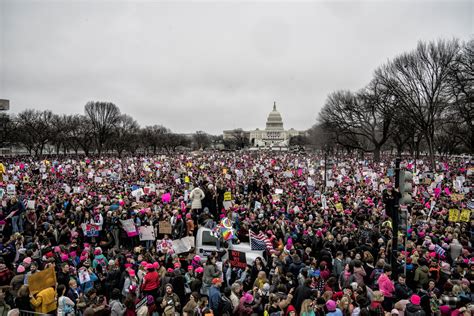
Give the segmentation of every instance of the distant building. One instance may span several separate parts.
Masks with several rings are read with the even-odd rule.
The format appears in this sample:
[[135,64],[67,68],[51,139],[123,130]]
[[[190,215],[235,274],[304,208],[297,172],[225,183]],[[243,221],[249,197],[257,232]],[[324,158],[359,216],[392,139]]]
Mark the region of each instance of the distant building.
[[269,114],[267,119],[266,126],[264,130],[257,129],[252,131],[244,131],[240,129],[236,130],[227,130],[223,132],[223,140],[231,139],[235,137],[236,132],[240,133],[248,139],[251,147],[265,148],[272,147],[288,147],[290,138],[296,136],[305,134],[305,132],[296,131],[295,129],[284,130],[282,117],[276,108],[276,102],[274,102],[273,109]]

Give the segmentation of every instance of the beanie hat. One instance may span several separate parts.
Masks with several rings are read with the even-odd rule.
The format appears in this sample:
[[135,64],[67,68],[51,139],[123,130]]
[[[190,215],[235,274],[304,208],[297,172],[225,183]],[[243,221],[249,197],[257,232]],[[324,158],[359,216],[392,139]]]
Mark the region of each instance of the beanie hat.
[[421,300],[420,296],[419,296],[415,294],[411,296],[410,301],[412,304],[416,305],[420,305]]
[[159,268],[159,263],[158,262],[154,262],[153,265],[154,268],[157,269]]
[[19,265],[17,268],[17,273],[24,273],[25,271],[25,267],[23,265]]
[[201,267],[199,267],[195,269],[195,272],[198,273],[203,273],[204,271],[205,270]]
[[330,300],[326,302],[326,308],[331,312],[336,310],[336,306],[337,306],[336,302],[334,300]]

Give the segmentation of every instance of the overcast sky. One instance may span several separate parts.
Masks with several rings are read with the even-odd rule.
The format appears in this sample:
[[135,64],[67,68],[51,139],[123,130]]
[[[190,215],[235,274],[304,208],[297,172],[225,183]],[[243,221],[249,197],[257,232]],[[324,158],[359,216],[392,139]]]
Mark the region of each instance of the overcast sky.
[[465,40],[472,38],[473,31],[474,1],[322,1],[304,2],[192,1],[77,1],[73,0],[47,1],[0,0],[0,98],[10,99],[11,112],[16,113],[27,108],[50,109],[58,113],[83,113],[84,104],[90,100],[114,102],[122,111],[134,117],[142,126],[160,124],[179,132],[205,131],[219,135],[224,129],[241,128],[248,129],[263,128],[274,101],[282,115],[285,128],[306,129],[314,124],[329,92],[340,89],[357,90],[367,84],[376,68],[400,53],[415,48],[417,41],[456,37]]

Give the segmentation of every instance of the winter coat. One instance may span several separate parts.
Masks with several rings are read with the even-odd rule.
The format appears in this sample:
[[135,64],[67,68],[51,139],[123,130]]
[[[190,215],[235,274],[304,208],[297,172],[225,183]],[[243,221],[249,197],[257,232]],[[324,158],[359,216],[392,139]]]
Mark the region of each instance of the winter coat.
[[49,287],[39,292],[36,296],[31,298],[30,301],[31,305],[35,308],[35,312],[39,313],[46,314],[57,309],[56,292],[53,287]]
[[209,306],[212,311],[213,311],[214,315],[218,315],[220,314],[221,302],[221,297],[220,290],[219,288],[215,286],[211,286],[209,290]]
[[121,316],[125,315],[126,308],[120,301],[116,300],[111,300],[110,302],[111,316]]
[[365,270],[361,267],[355,267],[354,269],[354,273],[353,273],[355,280],[358,284],[358,285],[362,286],[366,283],[364,283],[364,278],[366,275],[366,274]]
[[385,273],[384,273],[378,278],[379,289],[385,297],[393,297],[393,296],[395,292],[395,288],[393,283]]
[[159,272],[153,271],[151,272],[147,272],[143,280],[142,289],[144,291],[151,291],[157,289],[159,286],[160,279],[158,273]]
[[399,300],[404,299],[408,299],[413,293],[413,292],[406,284],[402,285],[398,283],[395,286],[395,297]]
[[219,277],[221,273],[214,264],[207,264],[204,269],[203,278],[203,283],[208,284],[212,284],[213,277],[214,278]]
[[426,314],[424,310],[422,309],[420,305],[416,305],[411,303],[407,303],[404,315],[409,316],[425,316]]
[[417,268],[415,272],[414,280],[419,288],[424,288],[429,282],[429,268],[426,266],[421,266]]
[[196,187],[191,191],[190,196],[189,196],[192,201],[192,209],[202,209],[202,202],[200,202],[204,199],[205,195],[203,191],[203,190],[198,187]]

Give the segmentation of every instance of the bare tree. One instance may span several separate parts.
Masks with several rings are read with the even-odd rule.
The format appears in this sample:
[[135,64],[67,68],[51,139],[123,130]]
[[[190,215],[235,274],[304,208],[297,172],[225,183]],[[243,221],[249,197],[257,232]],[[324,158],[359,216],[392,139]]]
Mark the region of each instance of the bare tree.
[[41,156],[47,144],[52,140],[54,135],[52,127],[52,123],[54,115],[51,111],[26,110],[19,113],[14,119],[14,128],[16,132],[16,141],[25,147],[31,155],[32,152],[36,156]]
[[85,106],[85,113],[89,120],[92,126],[94,135],[95,144],[99,155],[103,152],[104,147],[107,142],[113,134],[114,128],[120,123],[121,117],[120,111],[118,107],[114,104],[109,102],[96,102],[90,101]]
[[388,140],[392,132],[391,127],[394,115],[394,101],[391,95],[377,82],[373,81],[367,88],[355,94],[348,91],[338,91],[330,95],[323,109],[321,110],[319,119],[321,123],[335,132],[337,142],[343,146],[361,150],[373,152],[375,161],[379,161],[381,148]]
[[153,154],[156,154],[158,149],[163,147],[164,139],[166,134],[170,134],[172,132],[167,128],[160,125],[155,125],[151,126],[146,126],[141,132],[142,141],[146,149],[152,148]]
[[224,145],[229,148],[242,149],[250,145],[248,134],[247,136],[246,132],[241,129],[235,129],[231,131],[229,138],[225,139],[224,140]]
[[434,152],[434,140],[437,123],[442,116],[448,104],[447,94],[448,90],[448,80],[449,72],[460,51],[460,46],[457,40],[446,41],[440,40],[436,42],[425,43],[419,42],[415,51],[403,54],[378,69],[375,73],[376,80],[384,85],[396,98],[398,107],[407,114],[413,126],[422,133],[427,143],[430,156],[431,167],[435,169]]
[[112,136],[109,142],[113,150],[117,151],[118,155],[121,156],[124,151],[128,151],[132,153],[136,151],[139,146],[139,132],[140,128],[138,123],[130,116],[125,114],[121,114],[118,124],[114,127]]
[[210,135],[202,131],[197,131],[197,132],[193,134],[192,138],[194,146],[197,149],[205,149],[209,147],[211,143],[210,136]]
[[474,153],[474,62],[474,39],[463,45],[460,53],[451,65],[448,78],[448,92],[449,104],[445,120],[447,123],[445,130],[446,133],[450,134],[451,140],[456,140],[450,144],[457,142],[462,143],[470,153]]

